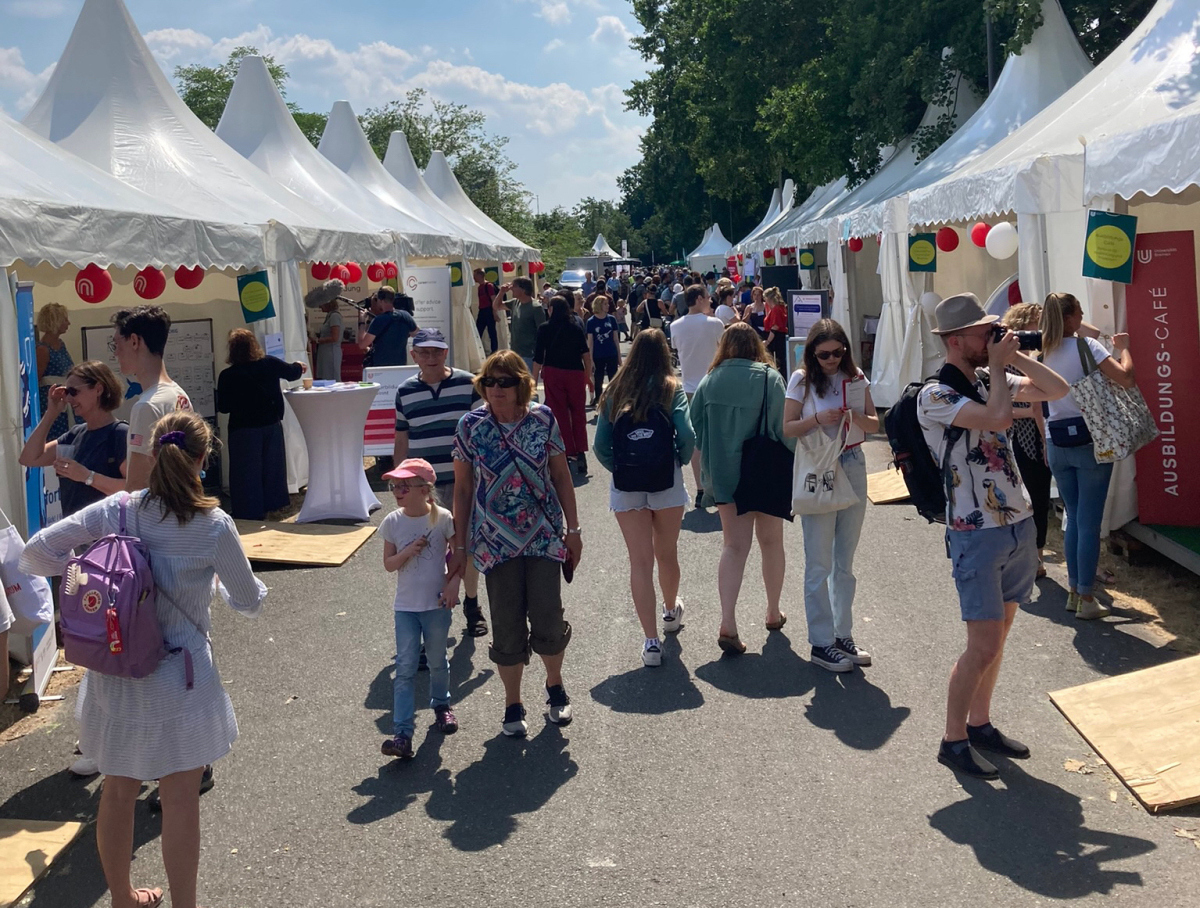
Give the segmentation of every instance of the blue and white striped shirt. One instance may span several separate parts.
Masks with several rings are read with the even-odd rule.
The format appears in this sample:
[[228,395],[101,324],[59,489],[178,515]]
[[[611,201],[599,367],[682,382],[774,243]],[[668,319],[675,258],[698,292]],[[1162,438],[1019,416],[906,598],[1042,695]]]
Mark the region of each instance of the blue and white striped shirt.
[[409,457],[426,459],[433,467],[439,483],[452,482],[454,477],[452,449],[459,419],[478,405],[480,399],[473,386],[474,376],[469,372],[453,368],[450,375],[437,385],[426,384],[418,375],[407,380],[398,387],[396,398],[396,431],[409,433]]

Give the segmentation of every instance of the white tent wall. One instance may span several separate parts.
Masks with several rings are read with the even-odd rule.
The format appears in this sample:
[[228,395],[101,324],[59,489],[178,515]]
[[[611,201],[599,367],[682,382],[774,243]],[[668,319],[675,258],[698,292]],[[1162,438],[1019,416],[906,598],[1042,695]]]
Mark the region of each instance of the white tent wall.
[[907,375],[904,357],[904,339],[912,308],[917,305],[928,288],[927,274],[912,274],[907,270],[908,254],[907,235],[885,231],[880,248],[880,277],[883,299],[876,339],[874,368],[872,374],[872,398],[880,407],[890,407],[895,403],[907,382],[915,379]]
[[845,276],[847,285],[846,300],[846,310],[841,312],[846,320],[837,319],[845,327],[850,338],[856,361],[861,359],[861,346],[863,319],[867,316],[880,316],[883,303],[882,287],[879,274],[881,261],[881,247],[868,237],[860,251],[856,253],[839,243],[839,248],[845,264]]
[[0,506],[24,538],[28,531],[24,490],[24,469],[19,465],[18,458],[24,442],[23,410],[19,382],[14,378],[20,374],[19,336],[17,328],[15,302],[8,272],[0,268],[0,374],[5,378],[0,383]]

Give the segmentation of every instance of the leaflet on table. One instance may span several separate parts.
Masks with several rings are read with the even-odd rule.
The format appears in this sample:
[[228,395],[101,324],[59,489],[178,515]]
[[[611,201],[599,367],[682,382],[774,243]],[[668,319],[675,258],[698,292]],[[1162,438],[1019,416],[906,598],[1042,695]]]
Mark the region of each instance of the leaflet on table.
[[844,408],[865,414],[867,382],[859,375],[852,379],[844,379],[842,387]]

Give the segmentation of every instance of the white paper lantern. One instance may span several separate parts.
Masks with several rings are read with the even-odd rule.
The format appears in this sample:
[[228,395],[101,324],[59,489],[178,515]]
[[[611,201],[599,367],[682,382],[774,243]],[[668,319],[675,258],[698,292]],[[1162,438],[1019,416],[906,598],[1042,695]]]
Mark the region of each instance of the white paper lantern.
[[1010,222],[1001,222],[992,227],[986,236],[985,246],[988,253],[994,258],[1000,260],[1008,259],[1017,252],[1019,243],[1016,228]]

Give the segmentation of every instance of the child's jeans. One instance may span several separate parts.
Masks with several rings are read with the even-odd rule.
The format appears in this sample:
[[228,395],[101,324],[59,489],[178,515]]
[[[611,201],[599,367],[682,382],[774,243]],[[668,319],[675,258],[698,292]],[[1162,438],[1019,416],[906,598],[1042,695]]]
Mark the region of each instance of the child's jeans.
[[415,684],[423,635],[429,670],[431,708],[449,704],[449,665],[446,651],[453,612],[451,608],[438,608],[418,612],[394,611],[396,652],[394,686],[394,734],[412,737],[414,730],[415,708]]

